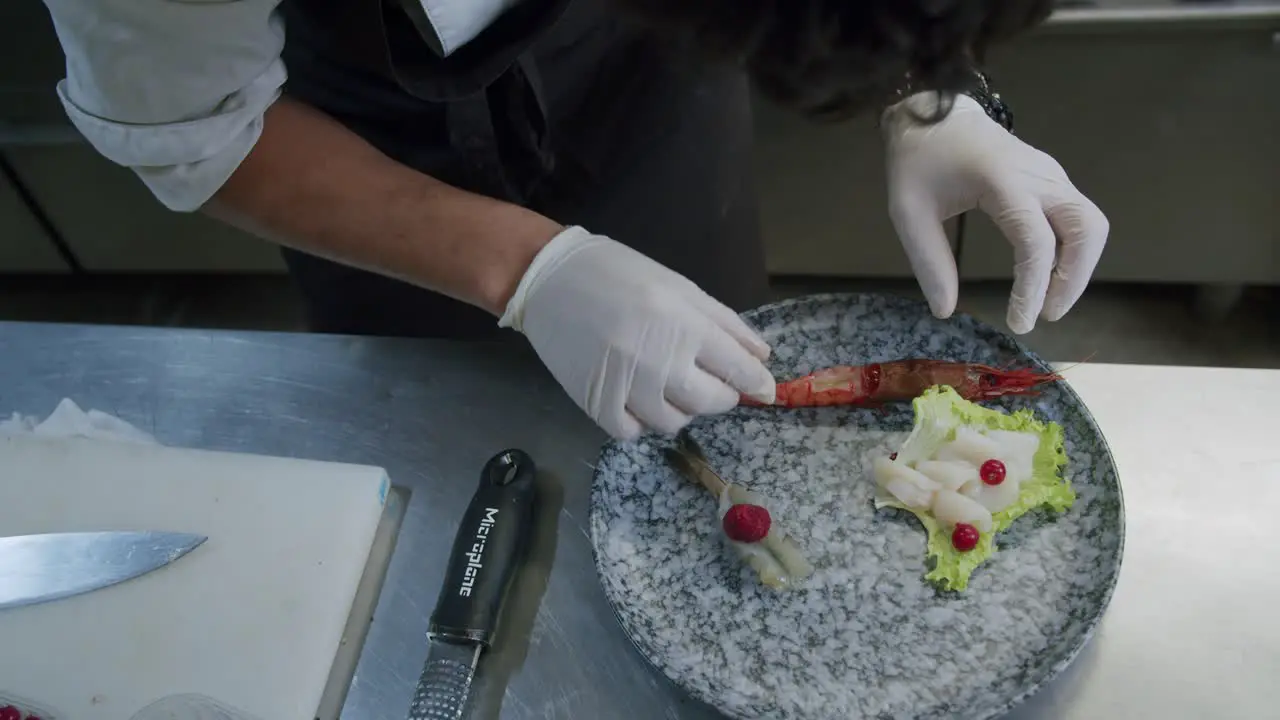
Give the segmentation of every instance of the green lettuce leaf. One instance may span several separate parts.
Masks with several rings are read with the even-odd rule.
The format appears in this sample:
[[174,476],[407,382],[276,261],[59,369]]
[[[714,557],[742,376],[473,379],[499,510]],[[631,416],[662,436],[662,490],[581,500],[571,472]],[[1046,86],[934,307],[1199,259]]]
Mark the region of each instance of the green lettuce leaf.
[[911,463],[930,457],[945,443],[953,439],[957,428],[966,425],[977,428],[1036,433],[1041,439],[1034,459],[1032,476],[1021,485],[1018,502],[993,515],[992,532],[981,534],[978,545],[971,551],[962,553],[953,549],[950,537],[930,514],[913,510],[883,493],[876,501],[876,507],[892,507],[907,510],[917,517],[928,533],[927,555],[935,565],[925,578],[945,590],[960,591],[966,589],[972,571],[996,552],[995,534],[1007,529],[1015,520],[1030,510],[1043,505],[1061,513],[1073,505],[1076,495],[1069,482],[1060,472],[1066,461],[1062,427],[1056,423],[1039,421],[1029,410],[1020,410],[1010,415],[965,400],[949,386],[934,386],[913,401],[915,416],[912,433],[899,451],[899,461]]

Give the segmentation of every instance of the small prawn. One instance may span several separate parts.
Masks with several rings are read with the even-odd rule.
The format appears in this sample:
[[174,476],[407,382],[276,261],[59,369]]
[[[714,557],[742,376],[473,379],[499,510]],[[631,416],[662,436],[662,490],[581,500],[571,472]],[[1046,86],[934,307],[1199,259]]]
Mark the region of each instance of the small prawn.
[[[905,359],[861,366],[839,366],[823,369],[802,377],[778,384],[774,405],[787,408],[847,405],[874,405],[888,402],[913,400],[929,388],[938,385],[950,386],[963,398],[973,401],[1014,394],[1034,394],[1034,388],[1063,378],[1058,373],[1043,373],[1028,369],[1014,369],[1006,370],[979,364],[923,359]],[[740,401],[742,406],[763,407],[768,405],[743,395]]]

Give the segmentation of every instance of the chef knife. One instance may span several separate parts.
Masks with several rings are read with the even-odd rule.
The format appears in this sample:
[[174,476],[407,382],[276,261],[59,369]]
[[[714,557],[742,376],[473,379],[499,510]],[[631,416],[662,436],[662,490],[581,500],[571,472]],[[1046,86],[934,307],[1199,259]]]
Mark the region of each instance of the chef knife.
[[490,646],[496,632],[504,600],[518,564],[523,560],[529,542],[533,518],[536,467],[532,458],[521,450],[509,449],[491,458],[483,469],[480,483],[467,509],[453,543],[443,583],[428,629],[429,653],[409,711],[409,720],[458,720],[463,717],[475,669],[482,652]]
[[146,531],[108,531],[44,534],[0,537],[0,610],[61,599],[111,586],[148,573],[181,558],[207,540],[204,536],[182,533]]

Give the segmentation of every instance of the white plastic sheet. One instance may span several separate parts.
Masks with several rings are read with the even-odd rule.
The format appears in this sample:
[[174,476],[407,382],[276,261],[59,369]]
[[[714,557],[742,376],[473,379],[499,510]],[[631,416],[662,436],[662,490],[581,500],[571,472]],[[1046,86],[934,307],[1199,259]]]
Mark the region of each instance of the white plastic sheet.
[[112,415],[93,409],[86,411],[69,398],[64,398],[50,415],[42,420],[32,416],[25,416],[15,413],[8,420],[0,420],[0,437],[22,435],[56,438],[79,437],[154,445],[160,444],[152,435]]

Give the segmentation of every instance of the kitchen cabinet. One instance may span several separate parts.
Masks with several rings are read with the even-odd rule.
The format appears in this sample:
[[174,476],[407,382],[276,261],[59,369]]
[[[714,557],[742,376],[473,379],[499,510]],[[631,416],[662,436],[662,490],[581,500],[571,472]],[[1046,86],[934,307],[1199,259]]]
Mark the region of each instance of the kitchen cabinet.
[[86,272],[282,272],[284,266],[276,246],[200,214],[172,212],[160,205],[133,172],[101,157],[86,142],[7,148],[6,155]]
[[[1078,187],[1103,209],[1112,223],[1110,240],[1095,277],[1099,280],[1204,283],[1276,283],[1280,275],[1280,95],[1269,89],[1280,87],[1280,20],[1205,11],[1168,19],[1099,11],[1056,19],[1036,33],[996,50],[986,63],[998,87],[1015,110],[1017,132],[1024,140],[1056,157]],[[781,274],[878,277],[911,275],[886,214],[882,146],[871,117],[835,126],[815,126],[757,99],[757,170],[770,272]],[[983,213],[969,212],[961,232],[949,226],[953,242],[958,239],[961,276],[969,280],[1011,278],[1012,247]]]
[[[23,62],[0,63],[0,148],[38,205],[87,272],[247,272],[284,270],[276,247],[201,215],[173,213],[159,204],[131,171],[116,165],[97,154],[68,122],[54,89],[64,74],[64,57],[46,7],[36,0],[0,1],[0,41],[10,58],[23,57]],[[12,210],[6,200],[0,200],[0,230],[10,235],[9,224],[25,222],[20,217],[25,210]],[[22,252],[29,264],[46,253],[28,250]]]
[[[1098,204],[1111,220],[1110,240],[1094,278],[1098,280],[1206,283],[1280,283],[1280,95],[1280,21],[1262,23],[1222,25],[1207,23],[1121,23],[1083,27],[1051,27],[999,51],[988,62],[993,80],[1015,111],[1015,128],[1023,139],[1056,157],[1078,187]],[[961,276],[969,280],[1011,277],[1012,249],[986,217],[972,212],[966,222],[961,258]]]
[[[0,2],[0,43],[9,58],[22,58],[22,62],[0,62],[0,154],[4,153],[13,127],[37,125],[62,114],[52,87],[61,73],[63,58],[43,4],[39,2]],[[0,173],[0,273],[60,273],[71,271],[51,239],[7,176]],[[47,32],[31,32],[37,27]]]
[[7,136],[5,130],[13,126],[30,127],[66,121],[55,90],[56,83],[65,75],[65,59],[45,4],[39,0],[10,0],[0,3],[0,42],[6,61],[0,64],[0,140]]
[[[1120,0],[1060,12],[1038,32],[997,50],[986,62],[998,87],[1015,109],[1018,135],[1060,160],[1075,183],[1105,211],[1113,224],[1109,241],[1096,280],[1225,284],[1280,283],[1280,92],[1280,4],[1186,3]],[[198,214],[175,214],[160,206],[132,173],[98,156],[68,124],[53,89],[63,72],[63,57],[44,5],[34,0],[0,3],[0,45],[24,62],[0,65],[0,147],[41,209],[88,272],[272,272],[284,269],[274,246]],[[883,151],[874,116],[834,125],[816,124],[757,96],[755,164],[768,269],[775,275],[883,278],[910,278],[911,270],[887,215]],[[1008,279],[1013,264],[1010,246],[982,213],[969,213],[961,234],[951,222],[947,226],[964,279]],[[33,238],[27,209],[0,198],[0,232]],[[39,267],[51,250],[40,240],[7,252]]]
[[7,177],[0,173],[0,273],[65,273],[71,270],[58,251],[52,239],[30,210]]
[[883,146],[874,116],[833,125],[815,123],[759,97],[755,98],[756,149],[755,163],[768,268],[771,274],[884,278],[913,276],[888,216]]

